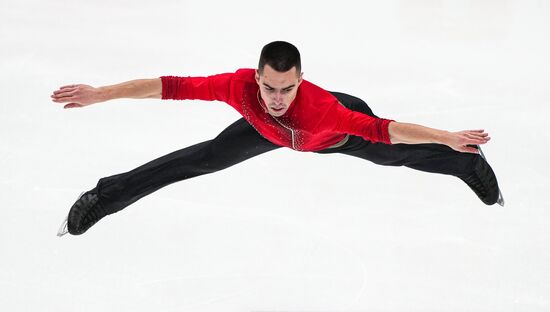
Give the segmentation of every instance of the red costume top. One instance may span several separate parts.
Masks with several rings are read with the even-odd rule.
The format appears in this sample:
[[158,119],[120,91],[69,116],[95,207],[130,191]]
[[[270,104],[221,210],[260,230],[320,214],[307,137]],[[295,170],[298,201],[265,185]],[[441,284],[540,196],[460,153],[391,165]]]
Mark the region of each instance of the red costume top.
[[345,108],[331,93],[307,81],[303,80],[298,88],[296,97],[283,116],[277,117],[268,114],[259,92],[259,87],[255,79],[255,69],[240,69],[233,73],[220,74],[207,77],[184,77],[162,76],[162,99],[172,99],[176,100],[193,99],[212,101],[216,100],[226,102],[234,108],[266,139],[277,145],[288,147],[301,151],[317,151],[330,147],[343,140],[349,134],[363,137],[366,140],[391,144],[388,130],[388,126],[391,120],[377,118]]

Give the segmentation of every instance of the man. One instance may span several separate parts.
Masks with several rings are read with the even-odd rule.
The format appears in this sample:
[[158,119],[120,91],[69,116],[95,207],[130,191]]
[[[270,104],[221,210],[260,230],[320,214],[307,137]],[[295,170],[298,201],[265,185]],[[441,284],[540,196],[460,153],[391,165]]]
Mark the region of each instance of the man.
[[419,170],[456,176],[465,182],[485,204],[503,203],[494,173],[483,157],[479,155],[478,145],[487,143],[491,138],[482,130],[468,130],[454,133],[396,121],[378,118],[362,100],[346,94],[326,91],[303,79],[299,50],[289,42],[277,41],[266,45],[261,52],[258,69],[241,69],[236,72],[204,77],[182,77],[164,76],[154,79],[142,79],[96,88],[83,84],[64,86],[51,95],[53,102],[66,103],[63,108],[75,108],[119,98],[143,98],[216,100],[226,102],[244,116],[224,130],[214,139],[191,146],[159,158],[128,172],[100,179],[95,188],[85,193],[75,202],[58,234],[63,235],[68,232],[74,235],[82,234],[103,217],[121,210],[141,198],[169,184],[204,174],[218,171],[263,153],[282,147],[287,147],[300,151],[322,153],[340,153],[362,158],[381,165],[404,166]]

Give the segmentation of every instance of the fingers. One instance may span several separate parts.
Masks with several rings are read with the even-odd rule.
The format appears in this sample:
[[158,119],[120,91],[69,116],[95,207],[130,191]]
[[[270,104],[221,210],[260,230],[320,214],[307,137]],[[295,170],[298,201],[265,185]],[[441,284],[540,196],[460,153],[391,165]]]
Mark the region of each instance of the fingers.
[[477,154],[479,154],[479,150],[477,148],[468,146],[463,146],[458,150],[461,152]]
[[80,108],[83,106],[77,103],[70,103],[66,105],[65,104],[64,109],[75,108]]
[[58,90],[54,91],[52,95],[51,94],[52,101],[60,103],[74,101],[73,95],[77,92],[78,85],[66,85],[68,86],[63,86]]
[[456,133],[455,139],[455,143],[450,145],[452,148],[458,151],[468,153],[479,154],[479,152],[475,145],[481,145],[485,144],[491,140],[488,133],[487,133],[482,128],[478,130],[469,130],[463,131]]
[[76,91],[77,89],[77,87],[64,87],[66,88],[61,88],[58,90],[54,91],[52,95],[57,96],[72,92]]
[[75,94],[76,90],[72,90],[68,91],[63,91],[52,94],[51,97],[53,99],[58,99],[67,98],[72,96]]
[[467,145],[468,144],[484,144],[488,142],[491,138],[487,135],[489,134],[480,135],[476,135],[466,134],[465,136]]
[[55,90],[51,96],[52,97],[61,97],[65,96],[71,92],[73,92],[77,90],[79,86],[82,86],[79,84],[73,84],[71,85],[66,85],[61,87],[57,90]]
[[64,88],[66,89],[61,89],[53,92],[52,96],[58,96],[71,92],[73,92],[77,89],[73,88]]
[[488,143],[488,141],[491,139],[468,139],[463,141],[462,145],[482,145]]
[[55,94],[60,93],[77,89],[80,86],[76,84],[72,84],[74,85],[66,85],[61,87],[57,90],[53,92]]
[[489,134],[485,132],[479,132],[481,133],[475,132],[471,133],[465,133],[468,135],[474,137],[487,137]]
[[488,133],[487,133],[483,130],[468,130],[466,131],[462,131],[460,134],[461,138],[462,136],[461,142],[463,145],[474,144],[472,145],[480,144],[484,144],[488,142],[491,138],[490,138]]
[[61,89],[70,88],[73,88],[79,86],[78,84],[74,84],[70,85],[66,85],[59,88]]
[[473,136],[481,136],[483,137],[488,136],[488,132],[487,134],[484,130],[465,130],[467,131],[462,131],[461,133]]
[[51,101],[58,103],[63,103],[65,109],[70,108],[79,108],[98,102],[97,97],[94,93],[95,88],[84,84],[75,84],[73,85],[66,85],[61,87],[57,90],[55,90],[51,96]]
[[78,102],[78,100],[73,94],[67,95],[68,94],[61,96],[55,96],[57,97],[52,96],[52,101],[58,103],[77,102]]

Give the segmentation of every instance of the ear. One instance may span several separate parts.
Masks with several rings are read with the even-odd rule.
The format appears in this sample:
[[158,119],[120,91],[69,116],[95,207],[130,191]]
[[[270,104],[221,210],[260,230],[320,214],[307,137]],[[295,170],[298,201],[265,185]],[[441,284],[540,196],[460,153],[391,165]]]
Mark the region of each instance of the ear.
[[302,83],[303,79],[303,72],[301,72],[299,76],[298,83],[298,85]]
[[255,73],[255,79],[258,85],[260,85],[260,75],[258,70],[256,70]]

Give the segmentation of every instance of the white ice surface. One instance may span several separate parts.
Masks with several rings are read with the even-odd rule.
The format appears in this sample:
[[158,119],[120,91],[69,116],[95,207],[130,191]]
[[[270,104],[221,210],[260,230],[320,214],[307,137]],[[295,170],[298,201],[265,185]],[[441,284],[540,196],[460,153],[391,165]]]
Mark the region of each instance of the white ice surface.
[[[0,310],[8,311],[550,311],[550,208],[548,202],[549,153],[550,1],[439,1],[435,0],[349,1],[73,1],[1,0],[0,5],[0,252]],[[163,75],[205,75],[256,66],[259,52],[264,43],[280,39],[293,42],[301,49],[305,78],[327,89],[351,93],[365,99],[379,116],[451,130],[485,128],[494,138],[484,149],[496,173],[507,201],[506,207],[484,206],[462,182],[454,178],[380,166],[341,155],[319,155],[280,149],[221,172],[168,186],[95,225],[85,236],[56,238],[56,229],[79,193],[94,186],[99,178],[128,170],[164,154],[213,137],[240,115],[223,103],[118,100],[82,109],[64,110],[48,98],[53,90],[64,84],[85,83],[96,86]]]

